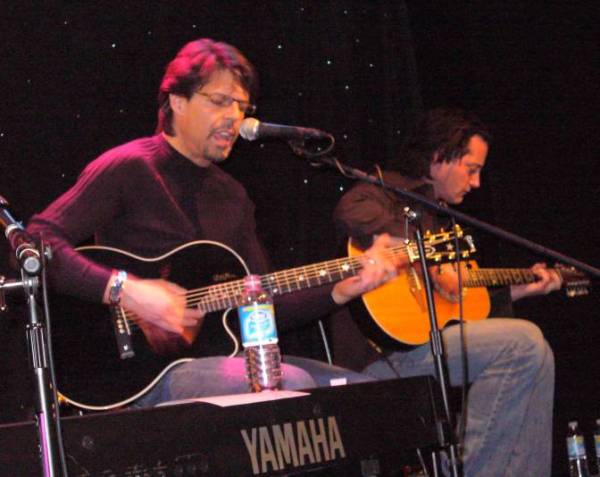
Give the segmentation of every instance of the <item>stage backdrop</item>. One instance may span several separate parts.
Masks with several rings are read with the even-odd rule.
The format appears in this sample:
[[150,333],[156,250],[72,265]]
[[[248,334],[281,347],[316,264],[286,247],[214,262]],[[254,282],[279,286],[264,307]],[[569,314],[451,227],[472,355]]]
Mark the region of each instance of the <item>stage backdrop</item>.
[[[0,112],[0,193],[10,201],[13,213],[24,221],[70,187],[85,164],[108,148],[137,137],[154,133],[157,89],[166,64],[186,41],[209,36],[238,46],[257,67],[261,81],[258,116],[263,121],[316,127],[331,132],[336,138],[335,156],[355,166],[368,168],[391,157],[414,114],[425,107],[445,105],[472,108],[493,128],[494,139],[481,190],[472,193],[462,210],[592,264],[598,265],[597,133],[595,119],[597,115],[597,44],[593,35],[592,6],[509,7],[484,1],[442,6],[437,2],[363,2],[342,0],[322,2],[98,2],[51,8],[21,1],[5,8],[1,28],[3,108]],[[257,206],[259,231],[277,270],[333,257],[340,249],[330,217],[336,202],[352,183],[334,170],[313,167],[290,151],[286,143],[239,143],[225,167],[246,185]],[[567,419],[577,418],[589,437],[593,419],[600,417],[599,394],[597,293],[569,302],[559,294],[520,305],[518,311],[540,325],[555,351],[557,362],[555,464],[556,474],[565,472],[564,436]],[[24,315],[14,313],[0,318],[1,421],[26,415],[28,390],[22,377],[27,371],[22,334]],[[528,266],[537,258],[530,253],[478,233],[484,266]],[[313,327],[284,339],[284,351],[323,358],[323,351]],[[0,274],[13,276],[4,257],[9,256],[5,243],[0,243]]]

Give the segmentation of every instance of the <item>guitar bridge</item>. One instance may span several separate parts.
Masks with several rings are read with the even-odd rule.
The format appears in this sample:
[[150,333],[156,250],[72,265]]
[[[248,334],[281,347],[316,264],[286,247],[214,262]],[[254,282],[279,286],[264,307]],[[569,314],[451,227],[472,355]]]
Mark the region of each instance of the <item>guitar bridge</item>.
[[113,306],[111,308],[111,314],[116,341],[118,354],[121,359],[126,359],[134,357],[135,355],[133,348],[131,337],[131,331],[127,320],[121,307]]
[[409,289],[421,311],[427,311],[427,305],[424,292],[423,294],[423,287],[421,283],[421,279],[418,272],[415,267],[411,265],[408,271],[408,277]]
[[409,271],[409,277],[410,289],[413,294],[422,290],[422,286],[420,280],[420,278],[417,272],[413,266],[410,266]]

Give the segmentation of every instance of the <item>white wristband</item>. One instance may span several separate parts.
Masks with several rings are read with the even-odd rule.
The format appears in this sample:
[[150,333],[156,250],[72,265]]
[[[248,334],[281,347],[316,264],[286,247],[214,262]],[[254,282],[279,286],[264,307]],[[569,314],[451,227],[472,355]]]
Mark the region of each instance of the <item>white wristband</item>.
[[109,291],[109,303],[112,305],[118,305],[120,302],[124,283],[127,279],[127,272],[123,270],[119,270],[111,287]]

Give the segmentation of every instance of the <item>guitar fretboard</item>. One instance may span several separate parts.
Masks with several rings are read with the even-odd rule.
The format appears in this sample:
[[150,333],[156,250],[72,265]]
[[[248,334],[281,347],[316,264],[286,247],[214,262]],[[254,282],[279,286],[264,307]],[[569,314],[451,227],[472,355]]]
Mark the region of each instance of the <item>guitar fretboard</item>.
[[[464,286],[469,287],[481,287],[526,284],[536,282],[539,278],[530,269],[514,268],[504,268],[496,269],[492,268],[490,269],[470,269],[464,281]],[[573,268],[558,267],[549,270],[558,274],[562,281],[562,287],[565,288],[567,296],[572,297],[588,294],[588,289],[590,285],[589,279],[579,271]]]
[[[273,296],[277,296],[292,292],[314,287],[339,281],[357,274],[362,268],[362,261],[357,257],[347,257],[340,259],[327,261],[268,274],[261,276],[261,286]],[[200,289],[189,291],[187,295],[188,306],[199,306],[204,312],[212,312],[239,306],[241,302],[241,297],[243,290],[243,280],[239,279],[218,285],[214,285]],[[388,253],[395,255],[406,252],[406,246],[390,248]]]
[[525,284],[535,282],[538,278],[530,269],[516,268],[487,268],[485,269],[472,269],[468,271],[468,275],[464,281],[464,286],[469,287],[481,287]]
[[359,260],[351,258],[345,258],[339,260],[329,261],[271,274],[264,275],[261,279],[262,286],[266,290],[273,296],[279,295],[334,282],[356,275],[363,266]]

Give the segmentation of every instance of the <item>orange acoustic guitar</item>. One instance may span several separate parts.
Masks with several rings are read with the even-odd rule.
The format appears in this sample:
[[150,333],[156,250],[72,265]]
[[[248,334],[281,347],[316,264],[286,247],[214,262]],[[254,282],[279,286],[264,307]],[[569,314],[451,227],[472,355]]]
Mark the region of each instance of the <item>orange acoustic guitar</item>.
[[[401,274],[393,280],[378,288],[362,296],[363,302],[372,320],[384,334],[398,342],[410,345],[420,345],[429,341],[430,325],[424,283],[418,266],[412,265],[407,272]],[[463,288],[463,317],[465,321],[475,321],[487,318],[491,307],[487,287],[532,283],[539,278],[529,269],[515,268],[478,268],[474,260],[461,262],[461,273]],[[438,325],[441,329],[449,322],[458,320],[459,306],[457,294],[445,292],[443,267],[456,267],[453,263],[438,267],[443,272],[431,281],[435,282],[434,298]],[[570,297],[588,293],[589,279],[579,271],[559,265],[554,270],[562,279],[563,286]],[[352,257],[363,253],[350,240],[348,244],[348,254]],[[472,254],[475,250],[471,242],[471,248],[463,256]]]

